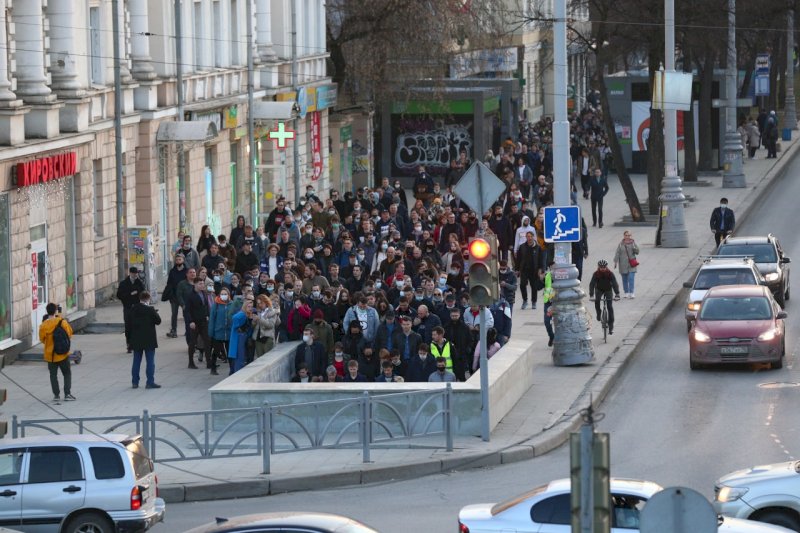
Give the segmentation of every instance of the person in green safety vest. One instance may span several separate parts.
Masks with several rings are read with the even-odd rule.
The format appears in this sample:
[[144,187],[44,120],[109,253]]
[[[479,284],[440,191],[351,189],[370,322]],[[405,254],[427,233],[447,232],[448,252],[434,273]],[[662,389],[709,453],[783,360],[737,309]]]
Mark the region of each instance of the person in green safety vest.
[[553,346],[554,342],[554,333],[552,325],[552,315],[551,310],[552,302],[555,296],[555,291],[552,287],[552,269],[554,262],[551,260],[548,265],[546,273],[540,274],[544,283],[543,295],[542,295],[544,306],[544,323],[549,339],[548,346]]
[[462,357],[458,357],[457,351],[450,341],[447,340],[444,335],[444,328],[437,326],[432,329],[432,341],[430,345],[430,354],[436,358],[443,357],[446,363],[446,370],[452,372],[457,375],[463,375],[465,370]]

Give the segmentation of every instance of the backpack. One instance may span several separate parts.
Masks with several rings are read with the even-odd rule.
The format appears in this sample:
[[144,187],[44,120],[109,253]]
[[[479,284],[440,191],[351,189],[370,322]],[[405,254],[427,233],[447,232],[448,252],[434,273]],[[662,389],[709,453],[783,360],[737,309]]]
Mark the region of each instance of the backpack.
[[56,355],[66,355],[69,353],[71,346],[71,341],[69,336],[65,329],[61,325],[64,319],[61,319],[53,331],[54,353]]

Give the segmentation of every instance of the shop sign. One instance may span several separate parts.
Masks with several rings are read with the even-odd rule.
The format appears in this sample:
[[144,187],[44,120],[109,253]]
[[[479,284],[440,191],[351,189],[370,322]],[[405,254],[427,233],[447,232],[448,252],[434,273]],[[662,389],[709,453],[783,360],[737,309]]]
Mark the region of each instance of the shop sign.
[[318,111],[311,114],[312,123],[311,132],[311,144],[313,167],[313,173],[312,180],[315,181],[321,179],[323,168],[321,142],[321,113]]
[[225,109],[224,112],[224,127],[227,129],[234,129],[238,127],[238,106],[232,106]]
[[312,86],[303,86],[298,89],[298,91],[290,91],[277,94],[274,101],[281,101],[285,102],[290,101],[295,101],[300,109],[299,118],[305,118],[306,114],[318,110],[317,88]]
[[317,99],[317,110],[320,111],[326,109],[335,107],[337,103],[338,90],[336,84],[333,84],[316,87]]
[[35,185],[55,180],[75,174],[77,169],[77,152],[67,152],[60,154],[19,163],[13,168],[15,182],[17,187],[23,187]]

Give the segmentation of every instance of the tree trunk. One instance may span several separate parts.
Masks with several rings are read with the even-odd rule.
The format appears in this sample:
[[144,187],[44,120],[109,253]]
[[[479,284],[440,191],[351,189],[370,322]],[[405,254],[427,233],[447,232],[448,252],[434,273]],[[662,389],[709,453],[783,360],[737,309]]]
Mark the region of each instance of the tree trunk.
[[708,171],[718,168],[714,161],[712,139],[713,131],[711,126],[712,116],[712,95],[713,85],[714,51],[707,48],[704,54],[703,61],[697,64],[700,76],[699,121],[699,154],[698,169]]
[[661,110],[650,108],[650,125],[649,134],[647,142],[647,170],[648,192],[648,213],[651,215],[659,215],[659,204],[660,186],[665,170],[665,144],[663,114]]
[[603,112],[603,120],[613,158],[614,166],[631,213],[632,220],[638,222],[644,222],[645,218],[642,213],[641,206],[635,189],[627,172],[621,147],[616,132],[614,121],[612,116],[608,99],[608,92],[604,79],[602,70],[599,66],[595,75],[595,87],[600,93],[600,99]]
[[781,89],[778,83],[778,78],[779,72],[783,72],[781,68],[784,62],[781,58],[781,54],[785,55],[785,48],[780,34],[776,34],[772,41],[772,50],[775,51],[772,55],[770,74],[770,93],[768,97],[768,111],[778,110],[779,106],[779,101],[778,96]]
[[[687,182],[697,182],[697,164],[695,138],[693,97],[691,97],[689,111],[678,111],[683,114],[684,148],[684,171],[683,180]],[[687,46],[683,65],[685,72],[692,72],[691,49],[690,51]],[[694,93],[694,83],[693,85],[692,96]]]

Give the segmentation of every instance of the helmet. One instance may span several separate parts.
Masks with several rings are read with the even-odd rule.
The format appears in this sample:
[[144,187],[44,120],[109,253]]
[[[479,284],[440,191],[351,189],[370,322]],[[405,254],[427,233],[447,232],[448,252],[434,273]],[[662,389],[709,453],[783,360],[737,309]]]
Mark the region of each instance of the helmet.
[[598,267],[606,267],[608,266],[608,262],[605,260],[599,260],[597,264],[598,264]]

